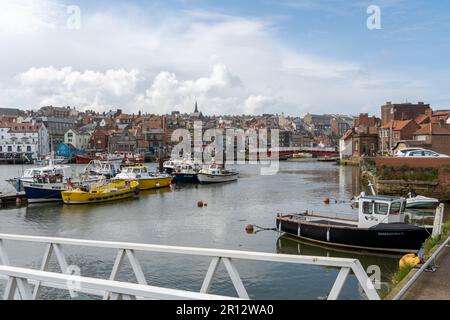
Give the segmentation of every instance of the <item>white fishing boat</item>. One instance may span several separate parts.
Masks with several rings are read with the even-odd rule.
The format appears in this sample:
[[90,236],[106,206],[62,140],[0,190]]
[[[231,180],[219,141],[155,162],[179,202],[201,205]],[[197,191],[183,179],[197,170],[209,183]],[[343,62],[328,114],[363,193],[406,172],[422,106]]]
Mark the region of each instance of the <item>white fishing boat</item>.
[[197,177],[200,183],[204,184],[229,182],[238,180],[238,173],[234,171],[227,170],[222,166],[215,164],[210,164],[207,168],[200,170]]
[[119,163],[112,161],[111,161],[92,160],[88,165],[84,171],[84,175],[93,177],[96,176],[102,176],[108,178],[112,178],[114,177],[121,172],[121,167]]
[[182,163],[184,161],[177,159],[173,160],[169,160],[164,162],[163,165],[164,171],[168,174],[172,174],[174,171],[176,166]]

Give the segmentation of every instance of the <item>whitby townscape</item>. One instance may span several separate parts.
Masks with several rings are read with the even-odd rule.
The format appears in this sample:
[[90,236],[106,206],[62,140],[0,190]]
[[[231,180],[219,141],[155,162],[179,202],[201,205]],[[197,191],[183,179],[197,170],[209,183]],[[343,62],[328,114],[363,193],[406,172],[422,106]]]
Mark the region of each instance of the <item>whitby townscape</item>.
[[[347,314],[354,310],[351,304],[331,303],[327,300],[350,300],[371,304],[376,300],[450,301],[450,104],[448,88],[450,82],[449,3],[414,0],[341,1],[337,0],[157,1],[16,0],[0,2],[0,179],[0,300],[64,300],[68,306],[62,313],[49,312],[58,317],[88,315],[88,309],[71,307],[81,300],[94,304],[101,300],[145,300],[145,317],[224,319],[247,317],[280,319],[305,315],[310,311],[335,313],[333,308],[344,307]],[[390,304],[408,317],[439,312],[432,306]],[[102,305],[114,313],[134,311],[134,307],[109,301]],[[34,301],[35,309],[11,305],[14,312],[28,309],[37,315],[39,306],[49,307]],[[392,315],[385,303],[382,315]]]
[[[324,187],[310,206],[289,212],[273,212],[273,220],[253,217],[258,223],[240,218],[242,235],[256,234],[263,231],[285,235],[277,240],[279,252],[289,254],[297,241],[306,241],[304,250],[316,253],[313,245],[326,246],[326,256],[333,247],[346,252],[345,257],[362,256],[366,270],[354,268],[355,274],[376,270],[373,287],[359,283],[367,298],[392,297],[402,290],[399,284],[408,271],[421,266],[437,272],[437,267],[425,262],[448,230],[447,215],[444,203],[450,199],[450,144],[450,110],[435,108],[423,102],[384,103],[378,115],[320,115],[312,114],[296,117],[274,114],[231,116],[204,116],[196,102],[190,115],[176,111],[163,115],[141,113],[127,114],[119,109],[101,113],[69,107],[44,106],[36,111],[2,108],[0,119],[2,162],[8,169],[7,185],[0,196],[4,209],[24,208],[26,213],[60,207],[63,212],[91,212],[94,204],[126,205],[127,200],[158,197],[168,193],[190,193],[180,202],[190,201],[192,208],[207,208],[211,201],[215,207],[228,195],[219,196],[225,189],[209,189],[220,194],[209,194],[207,187],[213,185],[243,193],[248,184],[264,184],[277,175],[276,184],[286,184],[282,177],[287,174],[332,174],[338,167],[340,176],[352,175],[348,197]],[[409,297],[446,294],[445,291],[421,292],[409,291]],[[377,264],[369,264],[372,254],[386,265],[398,263],[398,267],[391,266],[384,270]],[[235,279],[239,297],[249,297],[241,281]],[[337,215],[336,210],[355,215],[352,219]],[[135,268],[133,273],[144,282],[142,272]],[[232,265],[226,268],[232,277],[237,277]],[[10,235],[3,235],[5,240],[16,239]],[[298,254],[302,254],[301,242],[297,246]],[[16,167],[19,174],[11,177]],[[159,202],[151,205],[167,207]],[[258,220],[264,221],[265,227],[260,226]],[[213,259],[210,268],[217,268]],[[289,191],[279,185],[284,194]],[[256,181],[246,181],[252,176]]]

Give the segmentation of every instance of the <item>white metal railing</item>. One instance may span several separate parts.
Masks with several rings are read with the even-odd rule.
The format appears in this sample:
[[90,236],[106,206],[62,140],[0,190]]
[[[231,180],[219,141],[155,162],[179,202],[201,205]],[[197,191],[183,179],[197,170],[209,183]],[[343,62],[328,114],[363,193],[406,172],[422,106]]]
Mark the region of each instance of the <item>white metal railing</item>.
[[[215,296],[208,293],[221,262],[223,263],[237,293],[239,298],[244,299],[250,298],[234,263],[235,260],[259,261],[311,265],[341,268],[328,297],[329,301],[338,299],[348,275],[352,270],[368,299],[379,300],[379,296],[373,284],[357,259],[305,256],[213,249],[144,244],[102,241],[16,235],[0,234],[0,262],[3,266],[0,270],[0,274],[8,279],[6,299],[13,297],[25,299],[38,299],[41,286],[70,290],[64,281],[72,280],[66,259],[61,245],[114,249],[118,251],[110,276],[108,280],[97,279],[78,277],[84,286],[76,291],[101,296],[106,300],[129,296],[136,298],[174,299],[179,298],[205,299],[230,298],[232,297]],[[135,254],[136,251],[175,254],[208,257],[212,258],[198,296],[189,291],[168,291],[164,288],[152,287],[148,285],[142,268]],[[41,265],[40,270],[12,268],[4,244],[4,240],[47,244]],[[133,284],[116,281],[117,277],[126,257],[128,259],[140,288],[127,286]],[[46,273],[53,252],[55,255],[62,274]],[[148,286],[148,291],[130,291],[128,290],[142,289]],[[34,286],[32,294],[29,289],[30,284]],[[106,283],[101,281],[111,281]]]
[[436,258],[442,253],[444,249],[448,248],[450,244],[450,237],[448,237],[442,244],[434,253],[422,266],[413,276],[402,288],[395,296],[392,300],[401,300],[411,287],[419,278],[422,273],[428,268],[430,264],[435,263]]

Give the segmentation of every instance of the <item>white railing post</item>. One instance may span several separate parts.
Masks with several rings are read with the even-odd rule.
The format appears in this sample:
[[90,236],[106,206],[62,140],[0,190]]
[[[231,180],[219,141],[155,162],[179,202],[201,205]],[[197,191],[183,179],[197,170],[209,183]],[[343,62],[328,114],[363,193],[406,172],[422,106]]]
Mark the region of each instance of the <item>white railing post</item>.
[[214,257],[211,262],[206,275],[200,291],[202,293],[208,293],[212,284],[212,282],[216,273],[221,260],[221,258],[219,257]]
[[229,258],[222,258],[224,262],[226,268],[229,274],[235,288],[238,294],[239,298],[245,299],[249,299],[249,296],[241,279],[237,270],[232,262],[233,261]]
[[140,264],[136,256],[135,255],[134,250],[126,250],[126,253],[131,265],[135,275],[138,283],[140,284],[147,285],[147,282],[144,274]]
[[[44,254],[40,269],[42,271],[46,271],[48,267],[53,250],[53,246],[52,244],[48,244],[46,248],[46,250]],[[39,282],[35,285],[33,293],[33,300],[35,300],[38,298],[40,291],[40,284]]]
[[14,300],[15,292],[16,294],[17,285],[16,278],[12,277],[9,277],[7,281],[3,299],[6,300]]
[[[118,273],[119,273],[122,266],[125,255],[125,250],[121,249],[119,249],[118,253],[115,260],[112,271],[110,275],[109,280],[116,280]],[[105,292],[104,297],[103,295],[103,300],[108,300],[110,297],[112,300],[112,296],[109,292]]]
[[333,286],[328,296],[328,300],[337,300],[342,290],[344,284],[349,274],[350,270],[350,268],[341,268]]
[[370,279],[365,272],[364,269],[358,259],[353,262],[352,270],[368,299],[373,300],[380,300],[380,298],[376,290],[374,285]]

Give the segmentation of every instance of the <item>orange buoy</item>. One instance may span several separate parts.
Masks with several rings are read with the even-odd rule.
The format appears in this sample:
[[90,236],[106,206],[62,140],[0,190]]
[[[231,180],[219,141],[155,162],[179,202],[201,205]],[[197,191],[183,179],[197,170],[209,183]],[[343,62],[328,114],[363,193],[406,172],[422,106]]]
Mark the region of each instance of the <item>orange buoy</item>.
[[247,225],[245,229],[247,232],[248,233],[250,234],[254,232],[254,226],[250,224],[248,225]]
[[325,198],[324,199],[324,203],[326,204],[330,204],[330,199],[331,198],[327,197]]

